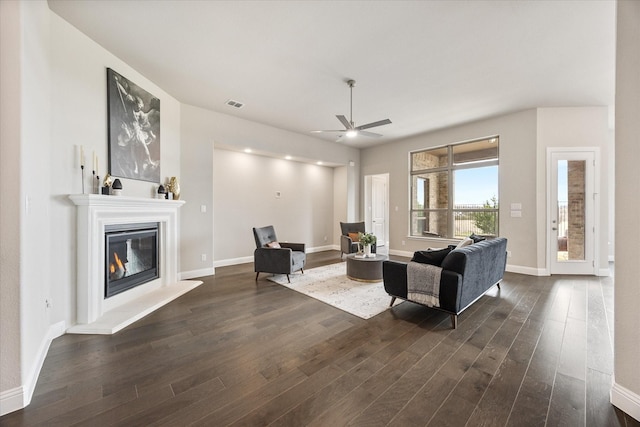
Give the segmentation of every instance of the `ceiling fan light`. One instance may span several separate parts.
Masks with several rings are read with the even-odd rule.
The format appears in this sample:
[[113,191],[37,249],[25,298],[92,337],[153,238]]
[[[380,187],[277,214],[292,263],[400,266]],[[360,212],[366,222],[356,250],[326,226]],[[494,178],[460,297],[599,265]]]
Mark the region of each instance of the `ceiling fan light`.
[[352,138],[358,135],[358,131],[354,129],[348,129],[345,135],[350,138]]

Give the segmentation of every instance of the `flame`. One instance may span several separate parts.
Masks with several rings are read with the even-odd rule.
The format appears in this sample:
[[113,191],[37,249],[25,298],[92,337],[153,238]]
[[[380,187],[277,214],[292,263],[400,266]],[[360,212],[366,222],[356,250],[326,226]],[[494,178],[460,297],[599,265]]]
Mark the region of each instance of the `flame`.
[[116,271],[125,271],[124,266],[121,260],[116,252],[114,252],[114,258],[116,266],[112,262],[109,267],[110,273],[112,275],[116,273]]

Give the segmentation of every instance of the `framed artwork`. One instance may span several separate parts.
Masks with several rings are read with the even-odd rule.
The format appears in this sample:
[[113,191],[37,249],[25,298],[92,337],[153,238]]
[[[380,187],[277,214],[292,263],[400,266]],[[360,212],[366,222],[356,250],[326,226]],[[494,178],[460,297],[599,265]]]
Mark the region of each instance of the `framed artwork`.
[[109,173],[113,176],[160,183],[160,100],[108,67],[107,71],[108,100],[108,121]]

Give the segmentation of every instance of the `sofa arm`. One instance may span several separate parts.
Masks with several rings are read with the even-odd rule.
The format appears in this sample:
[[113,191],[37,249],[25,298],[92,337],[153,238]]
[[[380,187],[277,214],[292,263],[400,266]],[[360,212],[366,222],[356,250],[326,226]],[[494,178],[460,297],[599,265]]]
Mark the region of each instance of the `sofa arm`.
[[407,264],[403,262],[400,262],[389,260],[383,262],[383,278],[385,291],[390,295],[406,299],[407,297]]
[[292,261],[292,250],[288,248],[257,248],[254,252],[254,268],[257,272],[284,273],[290,272]]
[[305,252],[305,243],[297,243],[283,242],[279,242],[281,248],[286,248],[290,249],[294,251]]
[[344,253],[348,254],[352,252],[351,248],[353,243],[352,239],[348,236],[344,235],[341,235],[341,252]]

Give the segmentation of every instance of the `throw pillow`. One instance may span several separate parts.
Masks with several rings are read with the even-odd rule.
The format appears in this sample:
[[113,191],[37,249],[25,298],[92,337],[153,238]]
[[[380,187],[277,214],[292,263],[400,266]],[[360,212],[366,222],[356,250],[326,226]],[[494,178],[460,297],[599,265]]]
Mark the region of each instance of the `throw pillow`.
[[281,245],[276,241],[268,243],[265,245],[270,248],[281,248]]
[[347,235],[351,238],[352,242],[359,242],[359,233],[357,232],[351,232]]
[[478,243],[478,242],[486,240],[486,238],[482,236],[477,235],[474,233],[473,233],[468,237],[473,240],[473,243]]
[[415,251],[413,257],[411,261],[426,264],[430,264],[436,266],[440,266],[445,257],[446,257],[452,249],[446,248],[442,249],[431,250],[421,251]]
[[462,248],[462,247],[470,245],[474,243],[474,241],[470,238],[468,237],[459,242],[455,249]]

